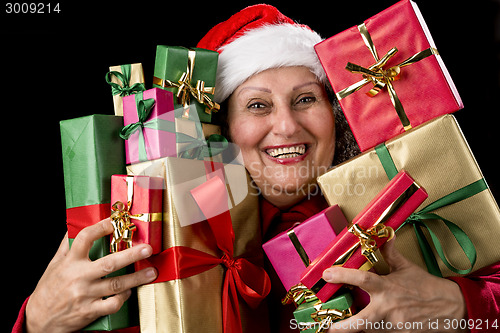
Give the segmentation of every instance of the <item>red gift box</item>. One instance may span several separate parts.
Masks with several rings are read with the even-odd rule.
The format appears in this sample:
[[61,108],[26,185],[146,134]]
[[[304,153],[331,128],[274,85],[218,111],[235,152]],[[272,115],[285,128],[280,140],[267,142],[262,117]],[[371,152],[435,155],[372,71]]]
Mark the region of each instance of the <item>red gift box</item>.
[[153,255],[162,251],[162,221],[163,179],[159,177],[116,175],[111,176],[111,193],[112,211],[111,218],[115,229],[111,238],[110,251],[114,252],[130,246],[145,243],[151,245],[153,249]]
[[438,52],[425,22],[416,4],[408,0],[403,0],[358,25],[344,31],[316,45],[315,49],[344,112],[361,151],[371,148],[411,128],[444,114],[451,113],[464,107],[456,88]]
[[344,229],[311,264],[303,273],[301,281],[305,286],[313,291],[321,301],[326,302],[343,285],[327,283],[321,278],[324,270],[334,265],[341,265],[342,267],[359,269],[368,260],[375,262],[374,251],[385,243],[391,236],[392,232],[398,228],[418,207],[427,197],[426,191],[422,188],[405,172],[401,171],[389,182],[367,206],[354,218],[351,225]]

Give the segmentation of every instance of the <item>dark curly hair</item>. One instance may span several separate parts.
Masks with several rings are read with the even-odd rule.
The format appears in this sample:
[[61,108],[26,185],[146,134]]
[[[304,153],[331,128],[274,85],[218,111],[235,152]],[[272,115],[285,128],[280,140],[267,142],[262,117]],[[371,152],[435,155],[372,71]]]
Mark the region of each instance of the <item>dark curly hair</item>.
[[[359,154],[360,150],[356,142],[352,132],[345,117],[338,101],[330,86],[327,84],[325,87],[328,97],[332,105],[333,112],[335,117],[336,143],[335,150],[335,154],[332,162],[332,166],[339,164]],[[228,115],[228,99],[221,104],[220,111],[213,114],[213,122],[221,126],[221,134],[226,137],[230,141],[232,141],[229,134]]]

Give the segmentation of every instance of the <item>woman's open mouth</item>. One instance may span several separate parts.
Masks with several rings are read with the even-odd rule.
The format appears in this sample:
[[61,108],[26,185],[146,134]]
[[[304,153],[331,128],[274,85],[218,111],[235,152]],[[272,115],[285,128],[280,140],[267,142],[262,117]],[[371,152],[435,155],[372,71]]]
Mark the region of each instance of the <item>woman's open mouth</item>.
[[279,148],[274,148],[268,149],[267,148],[266,153],[272,157],[277,158],[283,159],[287,158],[291,158],[300,156],[304,154],[306,150],[306,146],[303,144],[300,145],[287,147]]
[[264,150],[267,155],[273,160],[281,163],[284,162],[296,162],[302,159],[308,152],[308,148],[306,144],[299,144],[295,145],[282,146],[269,148]]

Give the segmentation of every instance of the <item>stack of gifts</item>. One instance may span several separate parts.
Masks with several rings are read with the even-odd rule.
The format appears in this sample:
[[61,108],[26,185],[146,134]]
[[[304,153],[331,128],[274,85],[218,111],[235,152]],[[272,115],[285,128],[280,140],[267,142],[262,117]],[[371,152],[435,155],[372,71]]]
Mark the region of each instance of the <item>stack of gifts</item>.
[[156,268],[158,276],[153,283],[136,288],[138,309],[133,307],[130,300],[118,313],[100,318],[84,330],[111,330],[140,325],[141,332],[192,332],[196,331],[237,332],[266,331],[267,309],[263,300],[270,291],[270,280],[264,269],[257,191],[251,186],[248,174],[235,155],[226,139],[220,135],[220,127],[212,123],[212,115],[220,106],[212,101],[219,53],[208,50],[159,45],[157,49],[152,90],[145,88],[142,63],[110,67],[105,79],[111,87],[116,115],[95,115],[62,121],[61,128],[67,211],[67,224],[71,240],[84,228],[110,216],[114,233],[95,242],[90,255],[92,260],[143,243],[150,244],[154,250],[151,257],[115,274],[121,274],[151,266]]
[[341,285],[329,284],[322,280],[322,272],[333,265],[361,269],[365,263],[381,264],[375,252],[389,238],[392,231],[396,233],[395,245],[405,257],[436,276],[466,275],[500,260],[500,250],[492,240],[500,237],[500,210],[452,113],[462,108],[462,102],[416,4],[408,0],[403,0],[360,24],[323,41],[315,46],[316,52],[326,72],[362,153],[354,158],[334,167],[318,178],[318,183],[331,207],[340,207],[349,225],[323,249],[306,268],[301,267],[300,285],[324,303],[344,293]]
[[322,278],[323,271],[333,265],[366,270],[384,264],[376,251],[396,234],[395,245],[404,256],[436,276],[465,275],[500,260],[500,248],[490,240],[500,237],[500,210],[452,113],[464,106],[416,4],[409,0],[403,0],[371,18],[316,45],[315,49],[362,153],[358,156],[334,167],[317,179],[330,207],[262,245],[257,193],[243,165],[234,161],[231,147],[211,118],[220,106],[213,101],[218,54],[212,51],[159,45],[157,49],[152,89],[146,89],[142,64],[112,66],[105,78],[112,88],[115,116],[95,115],[60,122],[61,128],[69,237],[71,242],[81,229],[111,215],[114,234],[95,242],[89,257],[93,260],[141,243],[151,244],[155,254],[135,264],[136,271],[153,265],[159,274],[156,280],[137,289],[138,311],[127,304],[116,314],[101,318],[86,329],[113,330],[140,323],[141,332],[247,332],[268,330],[266,305],[262,301],[270,291],[270,280],[263,268],[263,248],[286,290],[282,303],[295,305],[294,316],[300,328],[307,332],[324,332],[334,323],[355,314],[356,294],[347,286],[326,283]]

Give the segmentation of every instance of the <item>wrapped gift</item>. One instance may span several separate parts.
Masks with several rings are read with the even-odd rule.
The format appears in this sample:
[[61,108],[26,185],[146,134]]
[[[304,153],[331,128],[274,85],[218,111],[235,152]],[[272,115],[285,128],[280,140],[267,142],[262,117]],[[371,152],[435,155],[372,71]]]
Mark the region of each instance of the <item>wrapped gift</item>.
[[205,160],[204,159],[210,160],[211,159],[217,162],[221,162],[223,161],[221,152],[225,150],[228,144],[227,140],[222,136],[220,126],[182,118],[176,118],[175,121],[176,139],[177,157]]
[[[123,117],[107,115],[93,115],[60,122],[65,192],[66,199],[68,236],[71,245],[74,239],[80,230],[110,216],[111,184],[111,175],[125,172],[125,158],[123,143],[118,134],[123,125]],[[130,300],[128,300],[117,313],[99,318],[84,330],[112,330],[136,325],[138,320],[133,311],[129,312]],[[94,242],[89,254],[90,260],[95,260],[109,254],[109,237],[104,237]],[[126,269],[122,269],[107,276],[125,275]]]
[[161,88],[173,92],[176,97],[174,101],[176,109],[180,107],[181,113],[176,116],[204,122],[210,122],[212,113],[219,109],[219,105],[212,100],[215,89],[215,81],[217,69],[218,57],[218,53],[214,51],[198,48],[189,49],[183,47],[158,45],[156,54],[153,83],[154,87]]
[[170,156],[176,156],[176,142],[173,99],[172,93],[160,89],[154,88],[149,90],[125,97],[123,102],[124,120],[124,127],[119,135],[125,140],[126,162],[128,164]]
[[432,39],[431,35],[417,6],[413,1],[403,0],[358,25],[344,31],[316,45],[315,49],[339,101],[359,146],[364,151],[409,129],[441,115],[461,109],[463,105],[457,90]]
[[290,290],[282,303],[287,304],[291,302],[295,303],[297,307],[293,314],[295,318],[297,327],[301,332],[312,333],[317,333],[326,332],[329,328],[334,327],[334,323],[352,316],[354,312],[353,305],[353,300],[351,294],[345,290],[340,291],[328,301],[323,303],[309,290],[302,285],[298,285]]
[[126,164],[131,164],[143,161],[157,159],[162,157],[175,156],[194,159],[200,159],[211,158],[221,153],[227,146],[227,140],[220,133],[220,127],[212,124],[203,124],[198,121],[187,119],[176,119],[173,107],[173,98],[172,93],[158,88],[153,88],[124,98],[124,122],[125,126],[119,134],[125,140]]
[[[128,175],[145,175],[165,178],[163,226],[163,252],[137,264],[157,267],[159,275],[154,283],[138,287],[140,325],[143,332],[196,332],[200,331],[215,332],[238,332],[240,322],[243,332],[268,331],[267,307],[263,302],[257,309],[253,308],[269,290],[269,280],[262,274],[263,256],[258,207],[258,193],[250,184],[250,180],[243,165],[215,163],[206,161],[170,157],[127,166]],[[191,258],[201,258],[195,264]],[[215,190],[206,185],[215,185]],[[242,297],[235,298],[238,293]]]
[[311,261],[315,259],[334,238],[347,226],[347,222],[340,209],[336,204],[309,218],[305,221],[274,237],[274,238],[263,244],[263,248],[286,290],[299,283],[301,274]]
[[135,63],[133,64],[127,64],[119,66],[110,66],[108,72],[105,77],[106,81],[111,87],[112,91],[115,115],[119,116],[123,116],[123,97],[131,95],[145,90],[143,67],[141,63]]
[[162,215],[163,189],[164,185],[163,178],[157,177],[139,176],[113,175],[111,179],[111,207],[112,213],[111,217],[114,228],[114,232],[111,239],[110,251],[115,252],[123,248],[128,248],[134,245],[146,243],[152,246],[154,255],[162,251]]
[[374,252],[392,236],[394,231],[403,223],[427,197],[427,193],[403,170],[395,176],[366,206],[352,221],[352,223],[339,234],[302,274],[301,282],[309,289],[314,292],[321,301],[326,302],[343,284],[326,283],[322,278],[323,271],[334,265],[340,265],[347,268],[360,268],[367,260],[373,264],[377,262]]
[[[319,184],[329,204],[338,204],[348,220],[353,218],[398,170],[406,170],[425,188],[429,196],[425,202],[397,232],[396,247],[409,260],[437,275],[449,276],[468,273],[500,261],[500,248],[490,239],[498,239],[500,235],[500,212],[497,204],[483,177],[482,173],[453,115],[445,115],[415,128],[344,163],[337,166],[318,178]],[[436,262],[437,257],[443,259]]]

